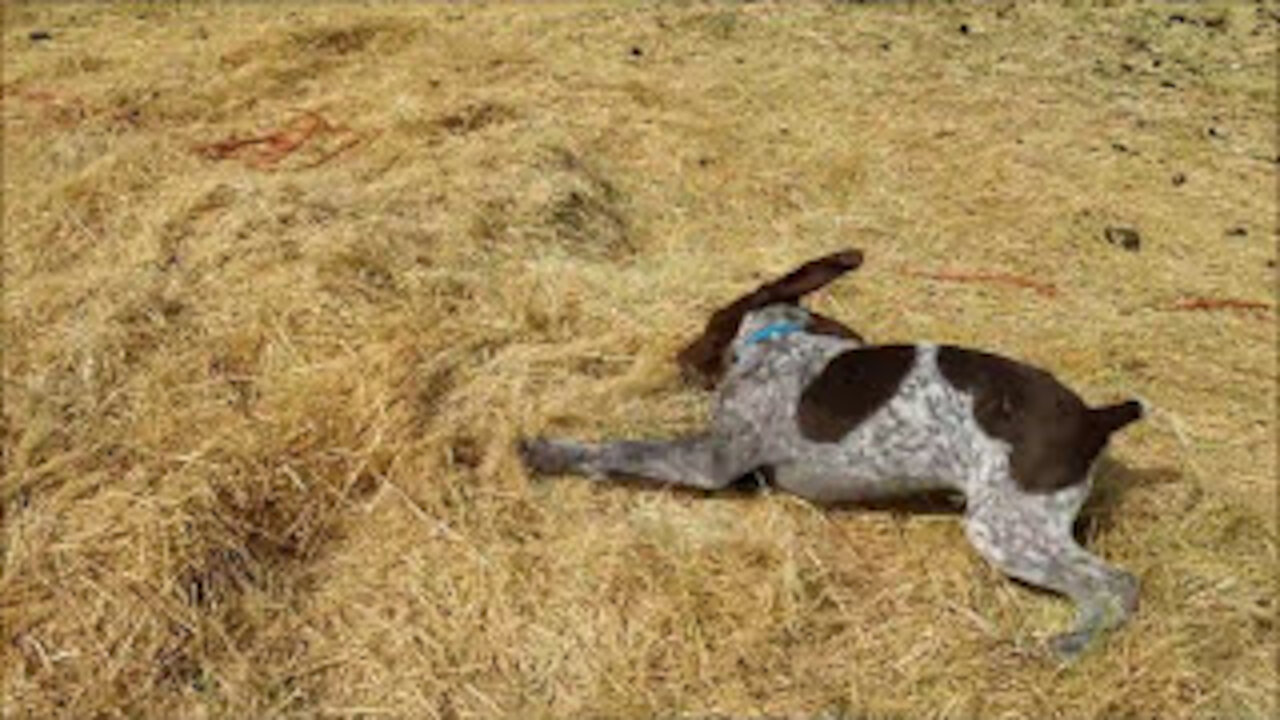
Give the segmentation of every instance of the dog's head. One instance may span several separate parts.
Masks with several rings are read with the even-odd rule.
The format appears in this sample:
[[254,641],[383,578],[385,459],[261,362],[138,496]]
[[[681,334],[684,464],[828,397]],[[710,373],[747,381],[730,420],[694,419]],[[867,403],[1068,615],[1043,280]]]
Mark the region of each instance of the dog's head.
[[[744,319],[753,312],[752,322],[760,322],[769,314],[756,312],[774,305],[791,305],[801,312],[790,320],[803,323],[805,332],[836,336],[864,342],[858,333],[838,321],[798,307],[801,299],[862,264],[863,256],[859,250],[849,249],[810,261],[779,279],[766,284],[742,296],[713,314],[701,335],[683,348],[676,358],[687,380],[708,388],[714,387],[727,371],[730,362],[729,351],[736,337],[740,335]],[[778,309],[783,316],[788,312],[784,309]]]

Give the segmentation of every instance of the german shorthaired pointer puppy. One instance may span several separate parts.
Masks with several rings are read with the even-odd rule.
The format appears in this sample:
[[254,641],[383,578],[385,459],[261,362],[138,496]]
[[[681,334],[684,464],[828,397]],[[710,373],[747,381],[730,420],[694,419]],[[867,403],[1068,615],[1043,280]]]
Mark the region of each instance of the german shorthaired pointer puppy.
[[540,473],[579,473],[595,478],[631,476],[708,490],[719,489],[754,471],[765,470],[776,487],[819,503],[873,501],[918,491],[952,489],[965,495],[965,533],[980,554],[1009,576],[1067,595],[1077,604],[1078,616],[1072,630],[1051,639],[1050,646],[1062,659],[1073,659],[1104,631],[1120,626],[1136,609],[1138,590],[1135,576],[1110,566],[1081,547],[1073,537],[1073,523],[1091,488],[1091,467],[1114,432],[1143,416],[1143,405],[1135,400],[1093,409],[1046,371],[992,354],[945,345],[866,345],[851,329],[801,308],[799,298],[861,264],[861,253],[850,250],[813,261],[776,282],[764,286],[714,314],[702,336],[678,357],[685,372],[716,386],[711,426],[705,432],[670,441],[627,441],[591,444],[566,440],[532,439],[520,443],[526,466]]

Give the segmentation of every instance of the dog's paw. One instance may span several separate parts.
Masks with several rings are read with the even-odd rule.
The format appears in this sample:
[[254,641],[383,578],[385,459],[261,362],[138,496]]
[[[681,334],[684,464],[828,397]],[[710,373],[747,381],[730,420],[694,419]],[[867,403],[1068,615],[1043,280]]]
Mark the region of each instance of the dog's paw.
[[1094,633],[1082,630],[1059,634],[1049,639],[1048,648],[1059,661],[1068,664],[1078,659],[1090,646],[1094,639]]
[[1112,585],[1118,606],[1119,622],[1123,621],[1137,612],[1139,605],[1140,584],[1138,578],[1130,572],[1124,571],[1118,571],[1112,579]]
[[541,438],[521,439],[518,445],[518,451],[523,463],[530,471],[541,474],[563,474],[578,469],[584,458],[585,452],[579,444]]

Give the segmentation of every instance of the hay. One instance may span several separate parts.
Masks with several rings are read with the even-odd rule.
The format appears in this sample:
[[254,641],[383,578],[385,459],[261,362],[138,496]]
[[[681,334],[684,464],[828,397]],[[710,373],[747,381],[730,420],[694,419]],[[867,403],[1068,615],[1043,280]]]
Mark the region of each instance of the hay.
[[[1275,52],[1278,20],[1269,6],[926,6],[755,3],[618,8],[610,5],[40,6],[4,7],[4,455],[0,544],[0,700],[6,717],[947,716],[1270,717],[1275,715]],[[700,423],[706,397],[680,385],[671,357],[716,305],[764,277],[848,244],[865,249],[868,264],[815,303],[879,341],[926,338],[981,346],[1049,366],[1094,402],[1139,393],[1176,420],[1138,425],[1116,441],[1084,525],[1090,544],[1143,579],[1141,614],[1101,652],[1066,670],[1042,659],[1039,642],[1070,620],[1068,604],[1003,580],[968,550],[955,517],[819,509],[780,495],[715,495],[528,478],[511,451],[520,434],[669,435]],[[1138,229],[1141,249],[1131,253],[1103,239],[1108,226]]]

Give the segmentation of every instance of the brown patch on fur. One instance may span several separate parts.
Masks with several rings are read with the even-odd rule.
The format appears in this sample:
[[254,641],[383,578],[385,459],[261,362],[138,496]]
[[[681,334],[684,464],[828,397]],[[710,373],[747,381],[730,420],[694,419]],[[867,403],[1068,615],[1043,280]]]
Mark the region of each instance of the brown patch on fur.
[[894,396],[915,361],[916,347],[912,345],[895,345],[850,350],[834,357],[802,393],[797,410],[797,419],[801,435],[815,442],[838,442]]
[[1103,448],[1110,434],[1141,416],[1141,406],[1134,401],[1092,410],[1073,392],[1045,371],[1000,356],[948,346],[939,347],[937,363],[943,376],[957,388],[973,395],[975,419],[987,434],[1011,444],[1011,473],[1022,490],[1035,493],[1054,492],[1084,480],[1090,464]]

